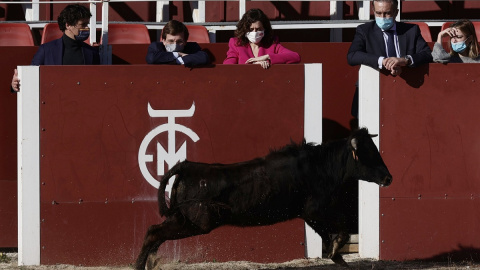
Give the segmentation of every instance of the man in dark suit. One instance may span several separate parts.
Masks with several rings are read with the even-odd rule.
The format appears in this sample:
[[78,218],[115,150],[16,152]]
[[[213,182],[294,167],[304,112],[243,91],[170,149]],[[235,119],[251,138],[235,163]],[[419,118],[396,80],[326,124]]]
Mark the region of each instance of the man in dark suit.
[[171,20],[164,26],[162,33],[162,41],[158,42],[154,42],[149,46],[146,58],[146,62],[149,64],[176,64],[183,65],[188,67],[209,64],[210,60],[208,54],[201,50],[200,46],[195,42],[187,42],[189,34],[188,30],[184,24],[175,20]]
[[[351,66],[363,64],[378,69],[386,69],[390,71],[392,75],[398,75],[404,67],[415,67],[432,61],[431,51],[428,45],[422,37],[418,26],[395,21],[398,11],[398,0],[374,0],[373,5],[375,20],[357,27],[355,35],[347,55],[347,61]],[[388,45],[393,43],[393,47]]]
[[[384,69],[388,70],[393,76],[399,75],[404,67],[415,67],[427,63],[432,62],[431,50],[421,35],[420,29],[417,25],[404,23],[395,21],[398,11],[398,0],[373,0],[373,9],[375,17],[375,21],[369,22],[358,26],[353,40],[347,55],[347,62],[352,66],[363,64],[379,70]],[[358,114],[358,87],[352,105],[352,115],[356,117]]]
[[[63,9],[58,18],[59,29],[64,33],[61,38],[52,41],[41,45],[32,60],[31,65],[96,65],[100,64],[100,58],[98,48],[93,47],[84,42],[89,37],[90,31],[88,26],[89,20],[92,15],[86,7],[76,4],[69,5]],[[15,69],[11,85],[11,90],[17,92],[20,90],[20,82],[18,78],[17,70]]]

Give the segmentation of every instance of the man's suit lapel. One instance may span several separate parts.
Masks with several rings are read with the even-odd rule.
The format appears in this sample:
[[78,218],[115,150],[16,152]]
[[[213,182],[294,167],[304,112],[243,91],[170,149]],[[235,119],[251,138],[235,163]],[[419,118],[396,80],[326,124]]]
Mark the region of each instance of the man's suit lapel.
[[396,29],[398,40],[399,46],[400,56],[404,56],[408,53],[406,51],[407,45],[407,39],[405,33],[406,30],[403,24],[396,22]]
[[385,45],[385,43],[383,35],[383,31],[377,26],[375,22],[373,22],[373,26],[374,44],[379,47],[377,48],[380,53],[380,56],[387,56]]

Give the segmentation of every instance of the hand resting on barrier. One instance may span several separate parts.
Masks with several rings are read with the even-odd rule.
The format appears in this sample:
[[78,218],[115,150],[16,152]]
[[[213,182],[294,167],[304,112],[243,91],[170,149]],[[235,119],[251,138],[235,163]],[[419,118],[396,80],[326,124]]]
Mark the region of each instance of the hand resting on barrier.
[[18,73],[17,69],[14,69],[14,73],[11,84],[11,89],[16,92],[19,92],[20,90],[20,81],[18,77]]

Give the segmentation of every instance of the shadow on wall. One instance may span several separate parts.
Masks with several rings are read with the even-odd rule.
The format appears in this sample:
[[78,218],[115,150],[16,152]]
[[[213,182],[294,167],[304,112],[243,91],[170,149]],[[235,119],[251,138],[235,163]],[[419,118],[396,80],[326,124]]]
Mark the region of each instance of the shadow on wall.
[[459,244],[458,249],[450,251],[451,252],[445,252],[426,259],[423,261],[445,262],[476,262],[480,263],[480,248],[468,247],[460,245]]
[[[477,269],[480,265],[480,249],[476,248],[459,246],[459,248],[450,252],[441,253],[430,258],[422,260],[406,261],[386,261],[358,258],[358,256],[344,255],[344,258],[349,265],[350,269],[359,269],[363,270],[378,269]],[[294,266],[282,268],[286,270],[303,269],[301,270],[344,269],[340,266],[329,264],[323,264],[314,266],[300,267]]]
[[323,118],[322,121],[323,138],[323,142],[327,142],[329,141],[341,139],[349,137],[351,130],[352,130],[358,127],[358,125],[356,126],[355,124],[351,124],[350,130],[339,123],[331,119],[325,118]]
[[401,75],[400,73],[400,78],[404,79],[408,85],[414,88],[419,88],[423,85],[425,76],[429,75],[429,64],[425,64],[418,67],[412,68],[405,68]]

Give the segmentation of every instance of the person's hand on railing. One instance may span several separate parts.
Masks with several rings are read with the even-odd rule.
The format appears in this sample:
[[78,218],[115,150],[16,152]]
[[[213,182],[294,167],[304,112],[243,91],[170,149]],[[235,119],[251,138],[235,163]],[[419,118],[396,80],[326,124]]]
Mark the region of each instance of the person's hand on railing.
[[245,63],[248,64],[260,64],[264,69],[268,69],[270,66],[270,58],[268,54],[266,55],[265,55],[248,59]]
[[11,84],[12,89],[16,92],[19,92],[20,90],[20,81],[18,77],[18,73],[16,68],[14,71],[14,73]]
[[248,59],[245,64],[252,63],[259,61],[266,61],[270,60],[270,58],[268,54],[261,56]]
[[262,66],[262,68],[267,69],[271,66],[270,65],[269,61],[255,61],[257,62],[253,62],[253,64],[258,64]]

